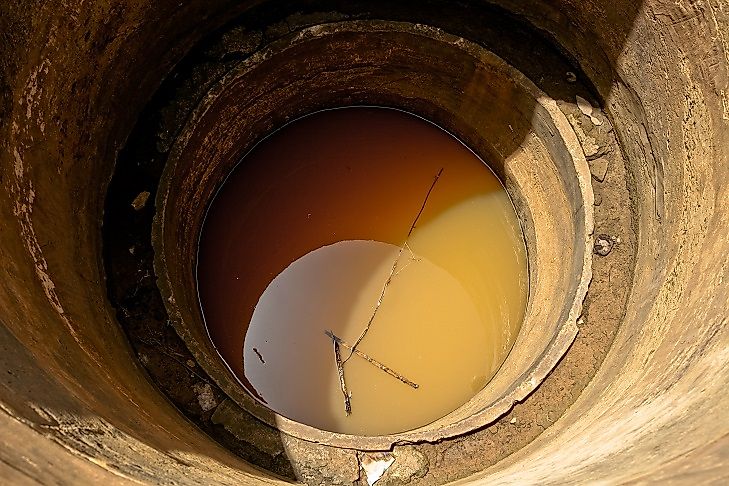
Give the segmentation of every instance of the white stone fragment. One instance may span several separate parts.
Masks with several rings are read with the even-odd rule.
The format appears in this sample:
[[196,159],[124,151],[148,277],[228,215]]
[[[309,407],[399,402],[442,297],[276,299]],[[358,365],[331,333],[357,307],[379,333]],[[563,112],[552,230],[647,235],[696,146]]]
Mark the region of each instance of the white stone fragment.
[[365,472],[368,485],[371,486],[375,484],[395,461],[395,457],[389,453],[367,453],[362,456],[360,461],[361,467]]
[[594,109],[590,102],[578,95],[576,97],[576,102],[578,107],[582,113],[589,117],[591,121],[594,125],[599,126],[603,123],[601,120],[593,115],[593,111]]

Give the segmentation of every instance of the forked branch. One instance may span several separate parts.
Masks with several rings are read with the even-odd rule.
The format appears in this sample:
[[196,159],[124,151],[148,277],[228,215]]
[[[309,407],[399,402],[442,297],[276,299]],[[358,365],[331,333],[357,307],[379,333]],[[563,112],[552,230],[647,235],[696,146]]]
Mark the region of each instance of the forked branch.
[[399,263],[400,259],[406,248],[412,253],[408,245],[408,241],[414,230],[427,204],[429,198],[444,169],[440,168],[427,192],[425,197],[419,210],[413,221],[405,239],[399,250],[386,280],[382,288],[374,309],[365,327],[351,347],[349,356],[342,363],[346,363],[357,350],[358,346],[365,337],[374,321],[379,309],[382,304],[385,294],[393,278],[396,274],[396,270]]
[[[394,370],[359,350],[354,348],[354,346],[349,344],[345,341],[333,334],[333,331],[328,330],[324,333],[331,338],[335,342],[335,353],[338,353],[336,345],[340,345],[349,349],[352,353],[364,359],[381,370],[409,386],[416,389],[420,386]],[[346,389],[343,380],[343,371],[340,372],[340,384],[343,388],[343,392]],[[344,367],[337,367],[341,370]],[[347,406],[346,401],[345,403],[345,409]],[[348,395],[344,395],[348,398]]]

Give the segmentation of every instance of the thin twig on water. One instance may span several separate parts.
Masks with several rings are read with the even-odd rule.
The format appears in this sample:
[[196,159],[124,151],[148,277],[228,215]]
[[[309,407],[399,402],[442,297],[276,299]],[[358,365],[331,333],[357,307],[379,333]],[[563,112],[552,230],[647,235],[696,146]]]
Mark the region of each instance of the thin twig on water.
[[[418,221],[424,210],[431,193],[443,172],[444,168],[440,168],[433,181],[427,193],[419,211],[414,220],[411,226],[407,235],[406,240],[410,237],[416,226]],[[403,248],[405,245],[403,243]]]
[[333,344],[336,364],[340,384],[340,388],[344,397],[345,412],[348,417],[351,413],[351,403],[349,393],[347,389],[344,373],[343,365],[340,352],[340,344],[333,334],[331,336]]
[[369,319],[365,327],[357,339],[351,347],[350,353],[342,363],[346,363],[356,351],[358,346],[367,334],[375,318],[384,298],[387,289],[396,273],[397,266],[404,251],[407,247],[412,256],[412,251],[408,245],[408,240],[412,234],[425,208],[430,195],[443,172],[443,168],[440,168],[434,179],[412,224],[408,232],[405,240],[400,248],[392,266],[389,274],[382,288],[374,310]]
[[[338,353],[337,344],[349,349],[353,353],[364,359],[381,370],[409,386],[416,389],[420,386],[392,369],[380,362],[359,350],[354,348],[354,346],[349,344],[340,338],[334,335],[332,331],[328,330],[324,333],[333,340],[335,344],[335,353]],[[343,371],[340,370],[340,385],[344,386],[343,383]],[[343,368],[338,362],[338,369],[343,370]],[[345,395],[348,400],[348,395]],[[345,402],[345,408],[347,405]]]

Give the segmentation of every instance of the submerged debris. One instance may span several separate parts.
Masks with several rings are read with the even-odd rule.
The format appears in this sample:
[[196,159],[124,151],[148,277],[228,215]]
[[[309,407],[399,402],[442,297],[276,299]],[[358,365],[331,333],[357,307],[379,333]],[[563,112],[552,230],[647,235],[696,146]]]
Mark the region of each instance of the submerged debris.
[[591,174],[593,178],[600,182],[604,181],[608,171],[609,162],[606,157],[599,157],[588,161]]

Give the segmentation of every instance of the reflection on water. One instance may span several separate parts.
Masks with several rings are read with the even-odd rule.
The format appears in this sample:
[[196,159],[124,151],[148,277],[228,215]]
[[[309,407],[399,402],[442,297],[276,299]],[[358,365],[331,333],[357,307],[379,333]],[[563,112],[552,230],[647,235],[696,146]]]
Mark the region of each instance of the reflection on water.
[[[526,259],[519,225],[507,195],[493,174],[466,148],[442,130],[415,117],[397,111],[371,108],[353,108],[319,113],[293,123],[259,145],[231,175],[211,207],[202,234],[198,266],[198,280],[202,307],[210,334],[220,353],[250,391],[284,416],[331,431],[368,435],[399,432],[429,423],[460,406],[482,388],[503,361],[518,332],[526,304]],[[369,320],[423,198],[440,168],[444,169],[403,252],[372,326],[358,348],[421,386],[412,389],[355,355],[343,365],[351,398],[352,414],[346,417],[331,342],[323,332],[328,329],[353,344]]]

